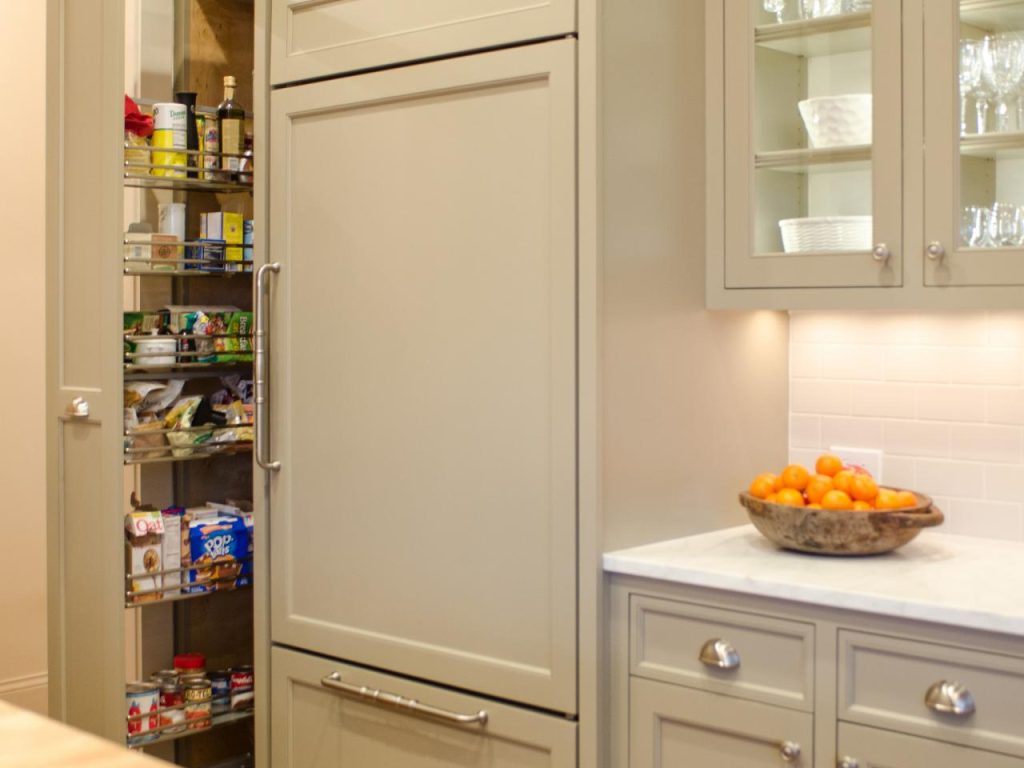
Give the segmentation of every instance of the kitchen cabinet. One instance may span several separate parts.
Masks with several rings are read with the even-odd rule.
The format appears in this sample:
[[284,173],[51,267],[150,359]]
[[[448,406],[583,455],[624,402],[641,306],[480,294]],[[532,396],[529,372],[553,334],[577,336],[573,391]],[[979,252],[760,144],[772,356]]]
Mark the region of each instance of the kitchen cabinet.
[[[981,542],[957,542],[957,536],[889,560],[838,558],[831,560],[774,550],[749,525],[605,555],[610,575],[610,764],[640,768],[677,762],[715,762],[717,755],[728,755],[728,765],[797,765],[848,768],[950,768],[961,765],[1024,767],[1019,701],[1024,693],[1024,631],[1014,586],[981,602],[972,597],[988,579],[986,564],[1004,556],[1010,573],[1020,546],[994,551]],[[936,587],[934,573],[953,567],[961,583]],[[880,613],[853,608],[877,604]]]
[[281,270],[269,283],[271,456],[282,465],[271,477],[269,508],[282,510],[271,541],[272,641],[558,711],[575,712],[576,563],[575,414],[575,42],[563,40],[282,89],[271,94],[271,251]]
[[[960,88],[960,41],[975,41],[978,57],[1005,69],[1015,67],[1015,32],[1024,26],[1020,4],[961,1],[843,4],[817,3],[778,3],[780,16],[767,10],[773,3],[749,0],[726,12],[720,3],[708,13],[707,127],[711,143],[709,150],[707,300],[710,307],[836,308],[952,308],[1020,306],[1014,292],[1024,281],[1019,207],[1024,200],[1018,168],[1024,140],[1016,112],[1017,70],[1000,75],[1015,82],[998,93],[989,74],[978,85],[965,84],[962,126]],[[799,9],[813,6],[818,12],[805,19]],[[978,104],[987,119],[978,131]]]
[[[570,768],[576,765],[576,724],[568,720],[546,716],[536,712],[280,648],[273,649],[272,716],[276,727],[272,764],[281,768],[360,768],[364,766],[410,766],[414,768],[438,768],[455,765],[477,768]],[[388,703],[379,700],[401,689],[403,701]],[[371,697],[380,691],[377,701]]]
[[323,3],[304,0],[271,0],[271,83],[275,85],[420,60],[450,53],[476,50],[569,34],[576,30],[576,0],[435,0],[429,3],[410,3],[394,0],[331,0]]

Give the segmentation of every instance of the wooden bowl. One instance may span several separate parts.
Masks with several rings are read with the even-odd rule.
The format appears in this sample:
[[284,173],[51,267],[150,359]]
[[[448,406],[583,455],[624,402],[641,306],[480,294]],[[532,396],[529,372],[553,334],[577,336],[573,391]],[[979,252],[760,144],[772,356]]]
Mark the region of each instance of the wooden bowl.
[[894,511],[845,511],[803,508],[770,503],[744,492],[738,496],[755,527],[767,538],[781,547],[803,552],[844,556],[876,554],[890,551],[907,543],[916,537],[922,528],[936,526],[943,522],[944,516],[928,496],[914,492],[921,502],[917,508]]

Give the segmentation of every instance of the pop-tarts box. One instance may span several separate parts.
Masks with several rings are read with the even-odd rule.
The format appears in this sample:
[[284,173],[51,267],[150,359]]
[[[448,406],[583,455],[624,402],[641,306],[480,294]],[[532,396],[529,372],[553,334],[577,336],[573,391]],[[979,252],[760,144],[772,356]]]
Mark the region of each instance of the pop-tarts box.
[[254,545],[254,515],[251,502],[245,501],[229,501],[225,503],[207,501],[207,506],[217,510],[220,514],[229,515],[241,519],[245,525],[248,532],[248,547],[247,554],[249,559],[242,563],[241,575],[238,581],[238,586],[247,586],[252,584]]
[[221,515],[192,521],[189,525],[189,537],[191,564],[195,567],[190,573],[188,592],[205,592],[234,589],[240,582],[242,559],[248,556],[249,536],[245,523],[238,517],[227,515]]

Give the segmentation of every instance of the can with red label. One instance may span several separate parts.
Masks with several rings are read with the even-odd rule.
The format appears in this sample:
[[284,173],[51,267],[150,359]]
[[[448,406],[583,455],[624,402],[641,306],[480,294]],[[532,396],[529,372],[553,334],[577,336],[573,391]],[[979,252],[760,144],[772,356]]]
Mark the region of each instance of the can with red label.
[[162,734],[169,734],[178,733],[186,730],[184,707],[184,698],[182,686],[177,681],[165,679],[160,685],[160,717],[159,721]]
[[134,744],[154,740],[158,734],[159,716],[157,712],[159,708],[159,687],[152,683],[137,682],[128,684],[126,689],[127,711],[127,728],[129,740]]
[[245,665],[232,668],[230,683],[230,699],[231,709],[235,711],[248,709],[253,707],[254,699],[254,675],[252,666]]

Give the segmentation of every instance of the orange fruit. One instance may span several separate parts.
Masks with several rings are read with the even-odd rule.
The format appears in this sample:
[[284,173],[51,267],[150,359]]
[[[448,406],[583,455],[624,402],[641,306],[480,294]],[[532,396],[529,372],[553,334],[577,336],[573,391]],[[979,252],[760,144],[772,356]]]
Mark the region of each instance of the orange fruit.
[[794,489],[798,491],[803,491],[807,486],[811,476],[803,466],[797,464],[793,464],[786,467],[782,473],[782,479],[784,488]]
[[776,476],[772,473],[762,473],[753,480],[749,488],[749,493],[756,498],[763,499],[775,491]]
[[913,492],[904,490],[896,492],[895,503],[897,508],[910,508],[918,506],[919,502],[916,496]]
[[874,501],[875,508],[879,510],[886,510],[895,509],[898,505],[898,499],[897,492],[888,488],[879,488],[878,493]]
[[843,468],[843,462],[839,457],[833,454],[823,454],[816,460],[815,470],[817,474],[832,477]]
[[855,500],[859,500],[869,502],[875,498],[878,494],[878,486],[872,477],[867,474],[855,474],[852,480],[851,485],[850,496]]
[[840,490],[833,490],[826,493],[823,498],[821,504],[824,509],[835,510],[847,510],[851,509],[853,503],[848,494]]
[[800,491],[793,488],[784,488],[776,494],[776,503],[783,505],[799,507],[805,506],[803,496]]
[[870,503],[866,501],[858,499],[852,502],[852,510],[857,511],[873,511],[874,509]]
[[781,472],[775,476],[774,492],[780,491],[784,487],[782,474]]
[[778,503],[777,493],[772,493],[767,496],[764,500],[769,503]]
[[805,490],[807,500],[812,503],[818,503],[827,492],[833,489],[833,483],[832,478],[826,475],[819,474],[810,478]]
[[808,509],[823,509],[822,505],[819,503],[811,503],[806,505],[807,510]]
[[836,490],[840,490],[848,495],[852,492],[852,485],[855,474],[852,470],[844,469],[836,473],[833,477],[833,485]]

